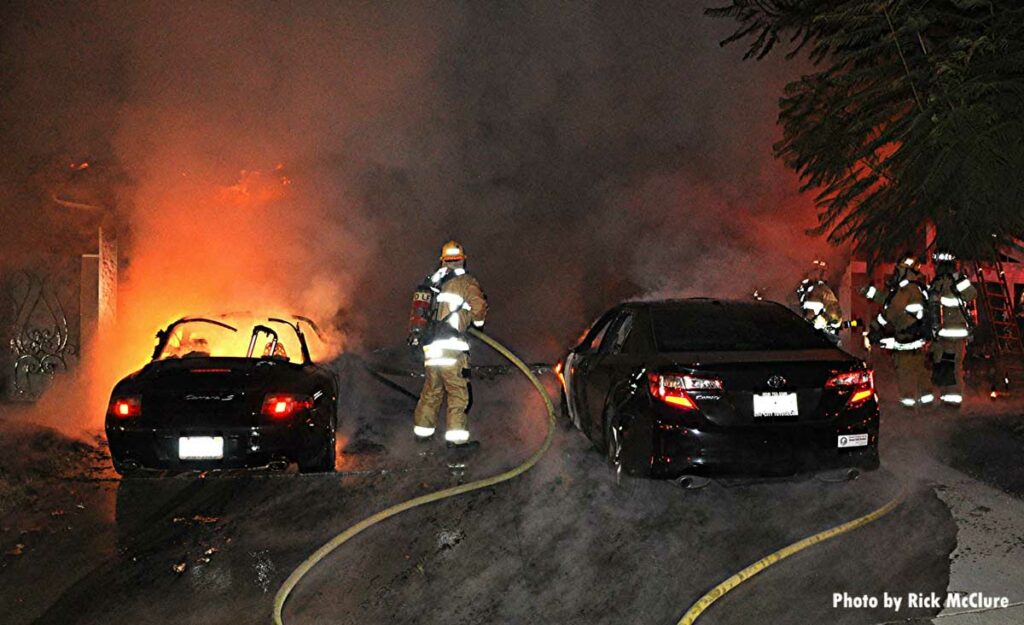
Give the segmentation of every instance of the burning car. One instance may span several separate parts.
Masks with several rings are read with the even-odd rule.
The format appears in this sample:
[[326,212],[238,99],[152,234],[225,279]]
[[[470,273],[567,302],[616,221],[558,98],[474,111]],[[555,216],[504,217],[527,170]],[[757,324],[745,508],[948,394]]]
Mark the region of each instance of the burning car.
[[859,469],[870,470],[878,467],[879,406],[871,370],[864,363],[840,349],[784,306],[773,302],[725,301],[702,298],[625,303],[603,314],[555,369],[562,383],[562,405],[565,416],[593,442],[618,472],[667,477],[725,475],[788,475],[805,471]]
[[195,470],[266,466],[281,468],[294,461],[302,473],[334,471],[338,384],[335,374],[313,362],[302,325],[317,331],[310,319],[254,318],[235,315],[210,318],[182,317],[157,333],[157,342],[150,362],[114,385],[106,415],[105,429],[115,470],[122,475],[144,469]]

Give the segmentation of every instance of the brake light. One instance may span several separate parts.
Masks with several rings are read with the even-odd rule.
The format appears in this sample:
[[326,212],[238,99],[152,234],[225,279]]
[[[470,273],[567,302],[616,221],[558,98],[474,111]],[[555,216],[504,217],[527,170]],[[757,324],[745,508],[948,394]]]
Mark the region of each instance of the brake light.
[[303,410],[310,409],[313,407],[313,401],[308,396],[285,394],[272,394],[265,397],[262,408],[262,414],[269,417],[279,419],[287,418]]
[[110,415],[119,418],[132,418],[141,416],[141,396],[127,396],[125,397],[112,398],[108,411]]
[[874,397],[875,393],[873,378],[873,371],[869,369],[841,373],[835,375],[826,382],[825,387],[831,389],[850,390],[851,394],[846,405],[852,406],[860,404]]
[[873,388],[873,372],[870,370],[860,370],[856,371],[846,372],[835,375],[826,382],[826,388],[840,388],[863,387]]
[[230,373],[232,369],[228,368],[196,368],[188,370],[192,373]]
[[680,375],[672,375],[648,373],[648,385],[650,394],[657,399],[672,406],[688,410],[695,410],[699,407],[687,391],[719,391],[723,389],[723,382],[716,378],[703,377],[686,374]]

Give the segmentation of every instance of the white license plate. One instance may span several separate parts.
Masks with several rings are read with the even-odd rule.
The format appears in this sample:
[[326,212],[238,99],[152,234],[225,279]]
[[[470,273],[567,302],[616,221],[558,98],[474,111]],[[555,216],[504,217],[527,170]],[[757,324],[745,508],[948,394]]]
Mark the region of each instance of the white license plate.
[[765,393],[753,395],[753,412],[755,417],[763,417],[794,416],[798,415],[797,393]]
[[216,437],[179,437],[179,459],[223,459],[224,441],[223,437],[218,436]]
[[838,448],[859,447],[868,445],[868,434],[856,434],[838,435]]

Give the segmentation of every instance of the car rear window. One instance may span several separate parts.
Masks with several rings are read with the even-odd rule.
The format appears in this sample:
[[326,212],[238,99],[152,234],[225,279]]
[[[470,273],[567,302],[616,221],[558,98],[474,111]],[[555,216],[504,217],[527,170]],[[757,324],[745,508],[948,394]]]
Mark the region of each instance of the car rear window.
[[776,305],[762,304],[697,302],[652,307],[651,316],[658,352],[718,351],[752,351],[795,350],[833,347],[832,343],[802,319],[786,309]]

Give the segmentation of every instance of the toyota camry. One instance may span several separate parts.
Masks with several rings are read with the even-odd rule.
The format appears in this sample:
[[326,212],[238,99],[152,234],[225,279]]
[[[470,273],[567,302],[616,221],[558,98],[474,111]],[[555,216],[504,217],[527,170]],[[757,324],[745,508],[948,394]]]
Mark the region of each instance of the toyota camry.
[[108,405],[105,426],[114,468],[123,474],[145,469],[194,470],[265,466],[283,468],[294,461],[302,472],[333,471],[335,463],[336,408],[338,387],[335,375],[312,361],[303,326],[317,330],[310,320],[222,316],[213,318],[189,317],[177,320],[159,333],[150,363],[116,383]]
[[879,406],[871,370],[861,361],[843,351],[794,313],[778,303],[698,299],[627,302],[604,313],[555,369],[562,384],[563,414],[607,456],[614,469],[631,474],[667,477],[725,475],[763,476],[836,469],[874,469],[878,467]]

